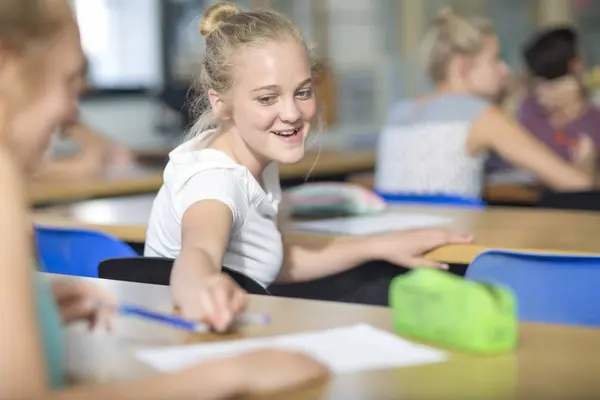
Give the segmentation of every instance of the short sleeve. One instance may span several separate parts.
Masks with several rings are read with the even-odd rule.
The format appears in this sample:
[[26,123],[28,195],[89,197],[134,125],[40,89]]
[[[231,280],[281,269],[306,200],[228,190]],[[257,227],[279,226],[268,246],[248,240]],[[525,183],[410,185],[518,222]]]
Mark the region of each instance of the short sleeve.
[[228,169],[217,169],[199,172],[187,181],[181,189],[177,200],[179,218],[181,219],[188,208],[192,205],[200,201],[207,200],[216,200],[222,202],[231,210],[233,223],[233,231],[237,231],[242,227],[247,215],[248,205],[248,197],[244,191],[239,178],[234,172]]

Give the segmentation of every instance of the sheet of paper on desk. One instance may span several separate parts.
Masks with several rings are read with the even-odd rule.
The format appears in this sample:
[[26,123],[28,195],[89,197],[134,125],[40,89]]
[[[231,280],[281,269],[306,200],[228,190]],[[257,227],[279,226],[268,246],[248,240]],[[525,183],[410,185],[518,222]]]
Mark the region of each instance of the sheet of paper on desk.
[[396,230],[404,230],[440,226],[451,222],[450,218],[435,215],[397,212],[386,212],[384,213],[362,216],[325,219],[310,221],[303,221],[292,223],[292,229],[297,231],[353,235],[360,235],[386,232]]
[[159,371],[171,372],[219,357],[235,355],[259,349],[271,348],[303,352],[309,354],[325,363],[333,373],[341,374],[370,370],[410,366],[445,361],[447,357],[446,353],[441,351],[407,341],[391,333],[377,329],[365,323],[351,326],[322,331],[252,339],[248,339],[152,349],[139,350],[136,357]]

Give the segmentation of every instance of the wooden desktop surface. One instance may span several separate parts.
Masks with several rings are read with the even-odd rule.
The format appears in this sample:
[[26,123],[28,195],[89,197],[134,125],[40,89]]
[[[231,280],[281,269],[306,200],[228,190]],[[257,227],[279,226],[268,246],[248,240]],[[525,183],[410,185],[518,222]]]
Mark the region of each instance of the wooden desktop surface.
[[[33,204],[53,203],[101,197],[118,196],[141,193],[157,192],[163,181],[163,169],[143,167],[135,167],[124,170],[116,170],[108,172],[103,176],[83,182],[55,183],[34,183],[30,188],[30,199]],[[346,152],[331,150],[309,152],[300,162],[294,164],[280,165],[280,179],[300,179],[344,174],[372,169],[375,163],[375,154],[370,150]]]
[[[421,213],[444,216],[452,219],[447,227],[462,233],[475,235],[475,243],[468,245],[455,245],[442,247],[430,253],[428,257],[445,262],[468,264],[479,253],[489,248],[579,254],[600,254],[600,213],[577,211],[549,210],[530,208],[502,207],[489,207],[483,210],[432,207],[399,206],[392,209],[402,212]],[[101,230],[129,242],[143,242],[154,195],[141,195],[120,198],[100,199],[65,205],[60,205],[34,211],[34,219],[37,223],[62,226],[78,226]],[[322,235],[295,234],[297,239],[314,240],[324,240]]]
[[[157,192],[163,181],[163,170],[141,166],[122,170],[110,171],[103,176],[83,182],[57,183],[34,183],[30,188],[30,197],[32,204],[46,204],[102,197],[119,196],[143,193]],[[320,151],[310,151],[299,163],[280,165],[280,176],[282,180],[288,180],[353,174],[348,181],[372,188],[373,173],[363,173],[374,168],[376,161],[376,153],[371,149],[346,151],[325,149]],[[494,183],[486,186],[484,197],[488,200],[494,202],[507,202],[521,204],[534,204],[540,199],[540,192],[539,188],[518,184],[508,183]],[[153,156],[158,157],[164,152],[167,158],[166,150],[162,150]],[[144,157],[152,156],[150,152],[145,152]]]
[[[600,391],[600,381],[596,378],[600,367],[600,331],[586,328],[520,323],[518,348],[514,353],[497,356],[477,357],[451,352],[449,362],[406,368],[397,368],[344,375],[333,376],[328,382],[280,396],[287,399],[398,399],[402,398],[453,399],[562,399],[595,398]],[[155,371],[133,358],[133,351],[140,348],[178,345],[234,339],[260,337],[339,327],[360,323],[366,323],[383,330],[392,331],[390,312],[386,308],[271,297],[250,296],[249,311],[269,314],[273,322],[268,326],[249,326],[234,335],[220,336],[215,335],[205,336],[188,334],[171,328],[140,320],[120,317],[115,321],[113,333],[88,335],[84,326],[71,327],[68,331],[69,367],[80,381],[101,382],[129,379],[154,375]],[[171,310],[169,287],[94,279],[85,279],[91,283],[96,283],[115,295],[121,301],[166,311]],[[199,377],[199,389],[203,380]]]

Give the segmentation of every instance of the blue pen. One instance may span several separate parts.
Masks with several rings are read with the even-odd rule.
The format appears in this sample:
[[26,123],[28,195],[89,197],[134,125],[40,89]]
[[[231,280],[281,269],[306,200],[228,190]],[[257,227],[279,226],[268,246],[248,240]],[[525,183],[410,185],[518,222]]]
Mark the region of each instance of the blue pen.
[[[206,333],[211,331],[209,324],[193,321],[170,314],[166,314],[148,310],[137,306],[127,305],[119,305],[118,310],[120,314],[125,315],[136,316],[172,326],[181,329],[192,332],[201,333]],[[236,326],[248,324],[255,324],[266,325],[270,323],[270,319],[267,315],[244,313],[235,318],[233,326]]]

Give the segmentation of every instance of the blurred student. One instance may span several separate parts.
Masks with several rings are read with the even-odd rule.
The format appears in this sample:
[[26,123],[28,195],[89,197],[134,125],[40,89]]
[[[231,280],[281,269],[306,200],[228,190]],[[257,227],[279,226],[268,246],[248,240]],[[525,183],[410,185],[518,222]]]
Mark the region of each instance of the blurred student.
[[521,104],[518,110],[518,119],[530,132],[564,160],[572,163],[577,156],[577,144],[583,135],[590,136],[596,148],[600,147],[600,110],[591,102],[586,89],[586,71],[585,62],[578,36],[574,29],[567,27],[558,27],[545,30],[535,35],[526,45],[523,53],[529,79],[529,88],[528,95]]
[[[107,138],[80,120],[79,111],[75,109],[63,125],[56,130],[45,158],[40,164],[33,177],[36,181],[49,182],[63,182],[80,181],[103,176],[108,170],[131,167],[136,163],[132,152],[123,145]],[[74,84],[75,89],[81,91],[86,90],[88,79],[88,65],[86,61],[83,71]]]
[[[34,272],[32,264],[31,229],[23,189],[25,177],[35,171],[46,150],[55,128],[63,123],[77,106],[77,84],[83,60],[77,27],[67,0],[0,0],[0,154],[0,184],[3,189],[0,205],[0,301],[2,305],[0,339],[0,397],[10,399],[214,399],[287,388],[327,376],[324,367],[306,356],[282,351],[260,351],[198,365],[177,373],[159,375],[151,379],[107,385],[68,387],[64,379],[61,324],[87,320],[92,325],[106,326],[108,316],[94,305],[101,301],[110,307],[115,301],[92,285],[59,280],[48,282]],[[236,305],[241,308],[246,302],[242,296]]]
[[583,190],[591,188],[594,180],[596,153],[592,140],[584,135],[577,143],[571,163],[564,161],[493,103],[506,83],[507,67],[499,58],[499,44],[497,36],[489,21],[478,18],[468,18],[457,15],[448,8],[439,12],[426,36],[424,49],[427,73],[435,85],[434,92],[421,97],[400,102],[393,107],[380,137],[375,185],[380,192],[428,195],[445,195],[469,198],[481,198],[484,184],[484,164],[490,151],[494,152],[511,164],[530,172],[551,188],[564,191]]

